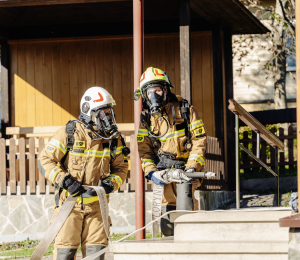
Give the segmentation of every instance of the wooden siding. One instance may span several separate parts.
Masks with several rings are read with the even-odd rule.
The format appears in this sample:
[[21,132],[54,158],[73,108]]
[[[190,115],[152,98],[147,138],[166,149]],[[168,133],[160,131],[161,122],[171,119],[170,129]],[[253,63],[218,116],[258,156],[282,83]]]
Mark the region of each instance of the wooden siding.
[[[12,126],[27,127],[64,125],[68,120],[78,118],[80,99],[87,88],[97,85],[106,88],[115,98],[117,105],[114,109],[118,123],[128,123],[133,121],[133,45],[131,36],[121,38],[109,38],[62,40],[42,41],[10,42],[10,62],[11,102]],[[192,81],[193,91],[192,102],[203,119],[208,135],[214,136],[214,117],[212,53],[211,33],[192,33],[191,47],[192,51]],[[145,36],[144,68],[151,66],[165,70],[176,87],[173,92],[180,95],[180,70],[179,37],[178,33],[168,35]]]

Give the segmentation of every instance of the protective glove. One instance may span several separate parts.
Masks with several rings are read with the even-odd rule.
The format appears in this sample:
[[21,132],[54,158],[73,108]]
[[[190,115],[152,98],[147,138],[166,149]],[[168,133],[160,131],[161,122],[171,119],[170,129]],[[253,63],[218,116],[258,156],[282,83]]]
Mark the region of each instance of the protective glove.
[[70,195],[74,197],[76,196],[80,196],[82,194],[86,191],[79,182],[76,181],[72,179],[70,175],[67,175],[63,181],[63,188],[67,190]]
[[292,209],[294,213],[298,213],[299,209],[298,211],[298,194],[299,193],[295,192],[291,194],[291,199],[289,203],[289,204]]
[[155,183],[159,185],[165,185],[171,183],[168,179],[166,175],[168,171],[169,170],[161,170],[163,171],[158,171],[150,172],[147,177],[147,178],[151,180]]
[[190,173],[191,173],[195,172],[195,168],[193,167],[189,168],[187,168],[186,167],[185,172]]
[[104,189],[106,193],[107,194],[111,193],[114,189],[114,186],[111,180],[112,179],[105,179],[101,182],[103,189],[104,187]]
[[[106,193],[107,194],[111,193],[114,189],[114,186],[111,180],[109,179],[103,179],[105,180],[101,181],[101,185],[104,189]],[[86,192],[88,195],[93,196],[97,196],[97,194],[95,190],[91,188],[89,188]]]
[[185,172],[183,170],[179,169],[170,169],[168,173],[169,179],[170,180],[174,179],[172,180],[179,182],[184,181],[188,182],[188,181],[192,180],[192,179],[188,177],[184,174]]

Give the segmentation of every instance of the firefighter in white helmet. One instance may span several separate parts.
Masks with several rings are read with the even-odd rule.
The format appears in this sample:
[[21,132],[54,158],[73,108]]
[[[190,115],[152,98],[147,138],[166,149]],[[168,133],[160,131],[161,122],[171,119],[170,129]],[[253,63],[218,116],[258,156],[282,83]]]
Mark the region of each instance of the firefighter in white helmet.
[[[171,90],[174,87],[166,73],[158,68],[149,67],[142,75],[140,81],[140,87],[135,93],[134,99],[137,100],[142,96],[143,100],[143,111],[141,115],[141,122],[137,137],[139,156],[140,156],[143,170],[147,178],[160,185],[164,185],[164,191],[162,205],[162,213],[176,209],[176,182],[168,183],[162,178],[169,168],[181,170],[188,172],[199,172],[203,171],[205,163],[206,135],[203,122],[194,106],[190,105],[186,100],[179,96],[174,95]],[[173,235],[174,224],[169,221],[168,215],[161,220],[161,230],[164,235],[169,236]],[[198,209],[198,205],[194,195],[195,189],[200,186],[199,178],[192,181],[192,194],[194,211]],[[185,176],[185,180],[191,180]]]
[[[116,124],[113,108],[116,104],[112,96],[104,89],[100,87],[92,87],[85,92],[81,100],[80,107],[81,113],[78,120],[71,120],[66,125],[56,132],[38,158],[38,166],[41,173],[56,186],[55,197],[54,218],[68,196],[74,196],[78,197],[77,201],[66,221],[56,237],[54,247],[54,259],[63,260],[75,259],[77,248],[81,245],[83,257],[88,256],[102,249],[108,245],[108,240],[104,228],[97,195],[94,190],[85,190],[82,185],[98,186],[100,180],[107,194],[117,190],[122,184],[127,176],[128,166],[127,156],[130,151],[125,145],[124,139],[121,136]],[[103,255],[99,258],[97,259],[105,259]]]

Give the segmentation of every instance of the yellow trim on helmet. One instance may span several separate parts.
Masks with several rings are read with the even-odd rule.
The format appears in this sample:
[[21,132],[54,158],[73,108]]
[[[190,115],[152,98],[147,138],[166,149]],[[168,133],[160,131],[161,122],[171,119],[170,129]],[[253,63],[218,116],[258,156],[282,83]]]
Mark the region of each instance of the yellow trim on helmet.
[[168,86],[173,87],[174,87],[171,82],[169,78],[165,72],[158,68],[150,67],[146,69],[146,71],[141,75],[140,82],[140,86],[139,88],[141,92],[143,88],[144,87],[151,83],[159,82],[163,82],[167,84]]

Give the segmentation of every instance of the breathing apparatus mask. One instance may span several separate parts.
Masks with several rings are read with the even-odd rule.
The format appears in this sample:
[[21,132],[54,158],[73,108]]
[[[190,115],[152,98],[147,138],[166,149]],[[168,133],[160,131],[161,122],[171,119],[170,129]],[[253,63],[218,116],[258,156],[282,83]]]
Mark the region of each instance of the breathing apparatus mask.
[[161,116],[163,112],[163,109],[166,103],[166,88],[164,85],[158,84],[150,84],[150,85],[146,87],[144,91],[145,91],[144,96],[146,97],[146,101],[150,109],[150,112],[152,116],[157,117]]
[[[142,95],[143,101],[143,108],[144,110],[141,114],[141,122],[145,127],[148,131],[149,136],[157,139],[165,136],[168,131],[170,124],[167,119],[163,116],[165,107],[171,93],[171,88],[174,88],[170,80],[170,79],[164,71],[160,69],[152,67],[150,67],[141,75],[140,82],[140,86],[136,90],[134,94],[134,101],[138,101]],[[149,126],[151,116],[156,118],[160,117],[160,120],[164,120],[167,125],[167,129],[162,135],[158,136],[153,133],[152,132]],[[173,126],[175,122],[175,115],[172,111],[173,117]]]
[[96,126],[97,130],[100,134],[104,134],[106,137],[113,138],[120,136],[120,132],[118,130],[113,110],[111,107],[103,107],[105,108],[100,108],[95,111],[94,110],[91,112],[92,116],[92,120]]

